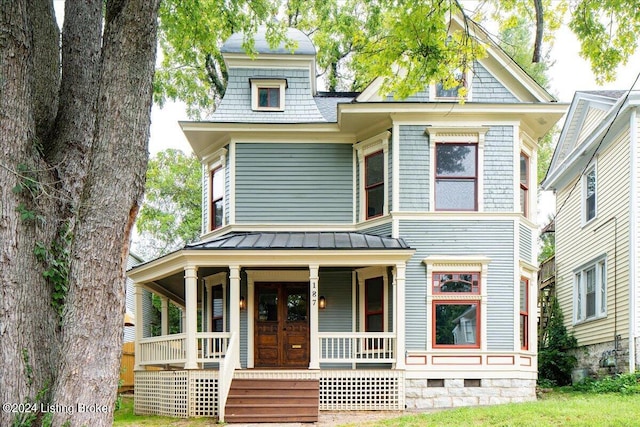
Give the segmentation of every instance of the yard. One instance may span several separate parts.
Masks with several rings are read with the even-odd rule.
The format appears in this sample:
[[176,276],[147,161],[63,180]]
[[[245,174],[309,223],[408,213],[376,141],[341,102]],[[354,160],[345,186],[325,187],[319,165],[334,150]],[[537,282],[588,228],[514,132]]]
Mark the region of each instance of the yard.
[[[410,427],[415,426],[533,426],[537,427],[548,426],[578,426],[582,427],[621,426],[636,426],[640,424],[640,394],[621,395],[617,393],[597,394],[557,390],[545,394],[536,402],[485,407],[464,408],[423,414],[407,414],[402,416],[368,422],[364,425],[373,427],[396,426]],[[122,409],[116,412],[114,426],[118,427],[149,426],[188,427],[200,427],[217,425],[209,419],[179,420],[173,418],[157,417],[140,417],[133,415],[133,397],[124,396]],[[354,427],[363,425],[363,420],[354,421],[345,412],[344,423],[339,425]],[[316,425],[325,426],[331,425],[321,421]]]

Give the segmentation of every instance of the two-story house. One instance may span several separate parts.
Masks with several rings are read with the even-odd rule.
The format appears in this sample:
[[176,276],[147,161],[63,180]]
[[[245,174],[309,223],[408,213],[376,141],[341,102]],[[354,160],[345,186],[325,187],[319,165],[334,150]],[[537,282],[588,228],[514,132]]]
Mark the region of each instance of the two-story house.
[[[235,34],[221,47],[229,74],[227,91],[215,113],[206,121],[180,123],[203,168],[203,240],[129,271],[139,290],[145,288],[186,309],[184,333],[143,339],[141,330],[137,336],[136,413],[218,416],[227,421],[314,421],[319,410],[398,410],[516,402],[535,399],[536,371],[536,143],[564,113],[566,106],[558,103],[475,26],[469,28],[487,48],[488,56],[478,60],[464,80],[468,90],[465,102],[435,83],[402,102],[380,93],[381,81],[375,81],[362,93],[325,93],[316,91],[315,47],[303,33],[291,29],[287,35],[298,43],[294,51],[269,47],[260,31],[255,36],[256,59],[249,58],[242,48],[242,35]],[[463,31],[462,23],[453,19],[451,31]],[[159,365],[163,370],[144,370]]]
[[554,190],[556,194],[557,214],[555,221],[556,265],[556,294],[568,329],[577,339],[580,351],[576,352],[579,361],[578,368],[587,369],[593,374],[612,372],[634,371],[639,366],[640,304],[640,194],[639,113],[640,93],[636,91],[585,91],[576,93],[572,102],[546,177],[543,183],[543,188]]

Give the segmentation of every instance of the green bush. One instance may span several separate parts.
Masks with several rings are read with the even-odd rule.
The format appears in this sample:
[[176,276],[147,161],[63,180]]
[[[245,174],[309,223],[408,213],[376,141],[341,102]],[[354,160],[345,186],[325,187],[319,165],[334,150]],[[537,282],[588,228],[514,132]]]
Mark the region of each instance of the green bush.
[[551,383],[560,386],[571,384],[571,373],[577,362],[577,358],[568,352],[577,347],[577,341],[574,336],[568,333],[564,324],[563,315],[556,298],[553,298],[551,302],[550,314],[548,326],[544,332],[545,340],[539,345],[538,360],[538,377],[540,383]]
[[627,395],[630,394],[640,394],[640,372],[633,372],[635,373],[623,374],[618,374],[598,380],[587,378],[581,382],[573,386],[574,390],[591,393],[618,393]]

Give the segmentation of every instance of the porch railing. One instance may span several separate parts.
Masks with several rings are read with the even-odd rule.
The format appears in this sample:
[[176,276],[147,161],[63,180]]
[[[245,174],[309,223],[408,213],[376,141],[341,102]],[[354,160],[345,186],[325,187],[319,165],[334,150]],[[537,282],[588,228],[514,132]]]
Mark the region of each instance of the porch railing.
[[224,358],[227,351],[231,334],[228,332],[201,332],[196,334],[196,337],[199,351],[197,361],[199,363],[218,362]]
[[239,360],[239,344],[237,334],[231,334],[227,345],[225,358],[220,361],[218,382],[219,404],[218,413],[220,422],[224,422],[226,401],[228,396],[237,361]]
[[186,334],[183,333],[142,339],[139,344],[140,354],[138,357],[138,362],[140,365],[163,364],[184,364],[186,360]]
[[395,349],[396,339],[395,333],[368,333],[319,333],[320,345],[320,363],[395,363],[396,359],[396,353]]

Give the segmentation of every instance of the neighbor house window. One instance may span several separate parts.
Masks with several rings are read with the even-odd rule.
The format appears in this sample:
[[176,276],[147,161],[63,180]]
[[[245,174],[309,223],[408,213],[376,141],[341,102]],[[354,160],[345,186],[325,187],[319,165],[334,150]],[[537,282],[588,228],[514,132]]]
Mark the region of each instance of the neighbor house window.
[[528,308],[529,304],[529,281],[525,278],[521,278],[520,281],[520,339],[521,349],[526,350],[529,348],[529,312]]
[[366,204],[366,218],[368,219],[383,215],[384,199],[384,157],[382,150],[365,157],[365,182]]
[[211,202],[210,215],[210,226],[211,230],[215,230],[223,225],[223,207],[224,185],[224,176],[222,167],[218,167],[211,172],[210,186],[211,190],[210,198]]
[[251,79],[252,105],[252,109],[256,111],[284,111],[285,107],[285,90],[287,86],[287,82],[286,79]]
[[436,143],[435,197],[435,210],[473,211],[477,209],[477,144],[461,143]]
[[529,158],[526,154],[522,153],[520,155],[520,211],[523,216],[528,217],[529,215],[529,208],[528,204],[529,196]]
[[606,260],[602,259],[589,264],[575,272],[574,309],[575,314],[574,319],[576,322],[593,319],[606,316]]
[[595,217],[597,213],[596,196],[597,185],[596,180],[596,169],[593,165],[586,173],[583,177],[584,197],[584,216],[585,222],[589,222],[591,220]]
[[[475,348],[480,348],[480,272],[455,272],[451,273],[435,272],[432,277],[432,288],[433,298],[432,303],[433,347],[448,348],[456,348],[460,347]],[[470,295],[477,295],[477,299],[471,299]]]

